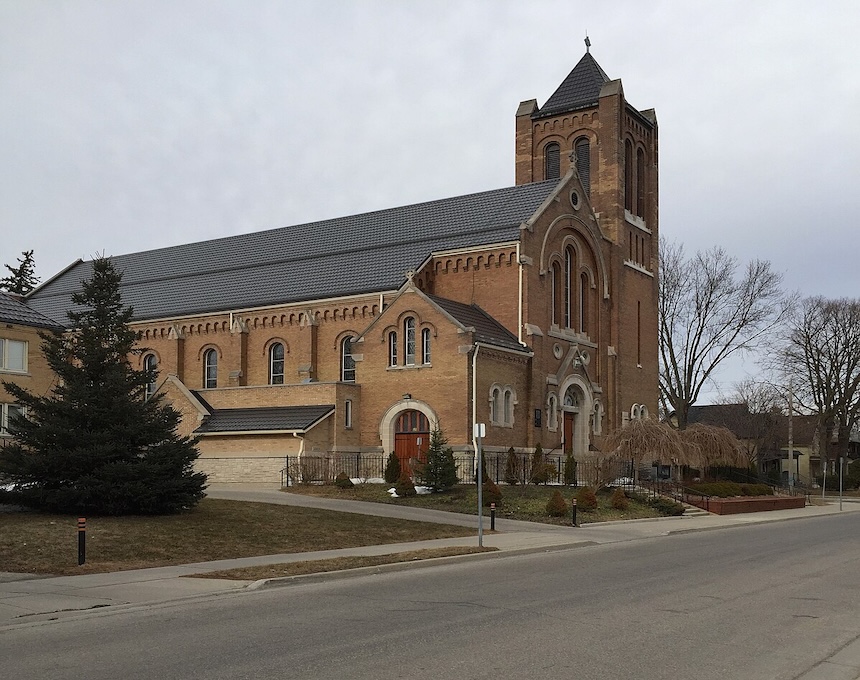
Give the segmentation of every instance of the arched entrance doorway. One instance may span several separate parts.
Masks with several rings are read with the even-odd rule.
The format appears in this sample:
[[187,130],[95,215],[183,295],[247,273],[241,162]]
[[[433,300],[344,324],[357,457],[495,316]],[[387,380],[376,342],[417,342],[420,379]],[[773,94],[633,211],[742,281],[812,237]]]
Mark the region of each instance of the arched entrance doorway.
[[399,414],[395,423],[395,453],[399,459],[402,469],[410,469],[410,459],[426,460],[426,453],[429,447],[430,431],[429,420],[425,414],[416,410],[406,410]]
[[574,385],[570,385],[565,392],[564,396],[562,409],[563,413],[563,447],[565,455],[571,455],[575,453],[575,444],[577,437],[577,422],[579,418],[581,407],[581,397],[580,390]]

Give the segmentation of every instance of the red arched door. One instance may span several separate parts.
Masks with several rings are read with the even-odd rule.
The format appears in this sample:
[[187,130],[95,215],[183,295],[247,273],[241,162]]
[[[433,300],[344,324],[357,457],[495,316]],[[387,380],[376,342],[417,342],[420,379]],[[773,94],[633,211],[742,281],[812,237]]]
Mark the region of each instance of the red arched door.
[[430,432],[428,418],[422,413],[415,410],[408,410],[403,412],[398,416],[395,426],[395,452],[400,461],[402,469],[410,470],[410,459],[416,458],[422,461],[426,460],[426,453],[429,447]]

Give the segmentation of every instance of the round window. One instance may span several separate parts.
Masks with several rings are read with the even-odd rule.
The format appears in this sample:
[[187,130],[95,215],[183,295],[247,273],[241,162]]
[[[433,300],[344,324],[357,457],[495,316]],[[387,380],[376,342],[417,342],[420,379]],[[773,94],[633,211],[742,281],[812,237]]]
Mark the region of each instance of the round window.
[[572,191],[570,195],[570,200],[571,204],[574,209],[578,209],[580,206],[580,198],[578,192]]

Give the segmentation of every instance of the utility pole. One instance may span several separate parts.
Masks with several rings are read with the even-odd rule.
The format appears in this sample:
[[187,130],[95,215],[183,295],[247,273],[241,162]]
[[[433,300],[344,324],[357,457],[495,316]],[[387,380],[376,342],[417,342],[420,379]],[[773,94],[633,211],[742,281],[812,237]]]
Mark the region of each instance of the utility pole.
[[790,492],[793,492],[794,484],[794,478],[792,469],[793,459],[793,423],[792,419],[793,413],[793,386],[792,379],[789,377],[788,404],[788,484]]

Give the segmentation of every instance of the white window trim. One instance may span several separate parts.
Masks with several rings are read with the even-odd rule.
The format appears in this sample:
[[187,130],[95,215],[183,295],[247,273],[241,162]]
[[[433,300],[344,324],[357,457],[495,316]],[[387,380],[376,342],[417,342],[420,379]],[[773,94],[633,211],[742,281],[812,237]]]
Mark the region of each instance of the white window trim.
[[[26,374],[28,371],[28,361],[29,345],[28,341],[9,338],[0,338],[0,372],[5,372],[19,374]],[[9,345],[14,343],[23,345],[22,368],[8,368]]]

